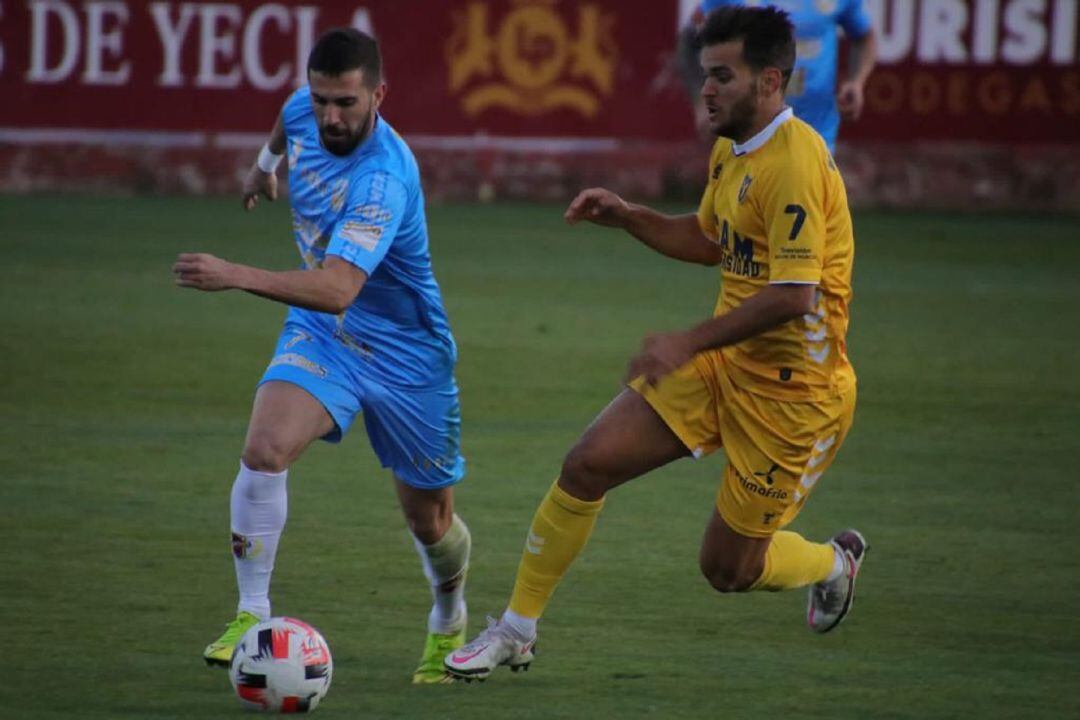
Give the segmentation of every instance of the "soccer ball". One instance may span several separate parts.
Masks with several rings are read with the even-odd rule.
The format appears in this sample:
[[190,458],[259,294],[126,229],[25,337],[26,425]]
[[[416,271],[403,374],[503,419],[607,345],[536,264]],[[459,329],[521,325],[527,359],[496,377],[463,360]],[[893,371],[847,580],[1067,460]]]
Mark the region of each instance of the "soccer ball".
[[315,709],[328,690],[331,682],[333,664],[328,644],[316,629],[301,620],[285,617],[277,617],[259,623],[248,630],[237,644],[230,665],[230,680],[241,703],[251,709],[273,712],[307,712]]

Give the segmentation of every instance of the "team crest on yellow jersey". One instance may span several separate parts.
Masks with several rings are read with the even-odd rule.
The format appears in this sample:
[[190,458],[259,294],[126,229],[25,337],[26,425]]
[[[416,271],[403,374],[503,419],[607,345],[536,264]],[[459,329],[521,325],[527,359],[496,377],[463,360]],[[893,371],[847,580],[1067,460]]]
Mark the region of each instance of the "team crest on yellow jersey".
[[737,200],[740,205],[743,204],[753,179],[751,175],[747,174],[744,177],[738,192]]

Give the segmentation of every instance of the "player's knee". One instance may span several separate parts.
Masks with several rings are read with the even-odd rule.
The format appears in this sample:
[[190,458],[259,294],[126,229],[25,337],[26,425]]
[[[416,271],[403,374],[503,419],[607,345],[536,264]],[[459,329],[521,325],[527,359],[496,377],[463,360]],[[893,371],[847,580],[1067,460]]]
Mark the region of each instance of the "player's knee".
[[278,473],[288,469],[291,459],[288,448],[282,443],[269,436],[257,436],[249,438],[244,448],[242,459],[245,465],[250,469],[258,472],[273,473]]
[[590,445],[578,442],[564,458],[560,478],[560,485],[573,496],[585,500],[597,500],[603,497],[613,484],[610,473],[606,471],[603,461]]
[[757,574],[747,571],[743,568],[732,565],[728,565],[721,563],[710,563],[703,559],[700,565],[701,572],[714,589],[721,593],[734,593],[747,591],[757,579]]
[[446,533],[452,522],[452,512],[441,513],[434,509],[405,511],[406,523],[411,533],[423,544],[430,545],[437,543]]
[[427,493],[418,495],[414,494],[402,501],[402,511],[409,530],[422,544],[431,545],[439,542],[450,528],[454,520],[452,495],[445,493]]

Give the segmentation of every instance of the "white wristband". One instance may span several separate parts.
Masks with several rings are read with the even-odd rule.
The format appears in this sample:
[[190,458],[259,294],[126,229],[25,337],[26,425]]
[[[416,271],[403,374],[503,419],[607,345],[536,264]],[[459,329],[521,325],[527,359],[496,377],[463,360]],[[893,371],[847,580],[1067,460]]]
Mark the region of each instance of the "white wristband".
[[264,144],[259,153],[256,164],[261,171],[267,174],[274,174],[279,164],[284,156],[283,154],[275,154],[270,151],[268,145]]

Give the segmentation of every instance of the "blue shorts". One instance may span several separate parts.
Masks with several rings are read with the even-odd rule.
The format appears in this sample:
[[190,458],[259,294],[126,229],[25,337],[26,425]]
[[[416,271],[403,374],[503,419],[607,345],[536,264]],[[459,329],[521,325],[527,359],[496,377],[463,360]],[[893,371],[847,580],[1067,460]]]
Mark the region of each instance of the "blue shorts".
[[460,452],[460,409],[456,384],[452,378],[443,386],[419,389],[390,386],[370,376],[361,359],[351,357],[351,352],[334,339],[292,323],[286,323],[272,359],[259,384],[274,381],[288,382],[303,388],[322,404],[337,425],[323,440],[339,443],[361,410],[370,442],[383,467],[391,469],[396,476],[410,486],[421,489],[435,489],[455,484],[464,476],[465,462]]

